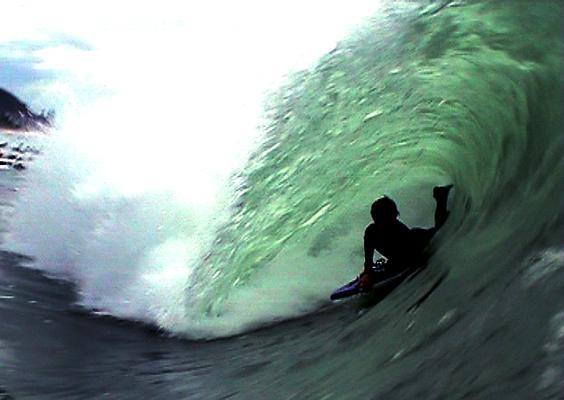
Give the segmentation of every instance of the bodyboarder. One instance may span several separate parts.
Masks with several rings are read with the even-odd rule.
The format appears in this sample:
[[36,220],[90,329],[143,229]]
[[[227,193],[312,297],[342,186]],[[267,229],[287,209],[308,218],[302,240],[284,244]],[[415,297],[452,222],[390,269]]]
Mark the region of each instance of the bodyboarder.
[[[449,192],[453,185],[438,186],[433,189],[433,194],[436,204],[434,219],[435,223],[434,227],[428,229],[418,228],[409,228],[398,219],[399,213],[395,202],[387,196],[378,199],[371,205],[371,214],[373,221],[365,230],[364,239],[364,269],[360,276],[360,290],[369,290],[376,280],[398,273],[407,268],[419,265],[425,262],[427,247],[432,237],[444,224],[448,216],[447,203]],[[375,250],[385,257],[386,261],[380,260],[375,264],[373,259]]]

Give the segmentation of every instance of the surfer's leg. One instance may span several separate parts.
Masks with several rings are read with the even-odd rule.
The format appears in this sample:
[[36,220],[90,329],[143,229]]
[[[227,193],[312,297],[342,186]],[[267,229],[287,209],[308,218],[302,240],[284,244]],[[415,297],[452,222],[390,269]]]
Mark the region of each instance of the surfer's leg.
[[447,203],[450,190],[453,186],[452,184],[450,185],[442,186],[438,186],[433,189],[433,196],[436,202],[435,217],[435,225],[434,227],[435,231],[439,229],[443,226],[447,219],[449,214],[447,210]]

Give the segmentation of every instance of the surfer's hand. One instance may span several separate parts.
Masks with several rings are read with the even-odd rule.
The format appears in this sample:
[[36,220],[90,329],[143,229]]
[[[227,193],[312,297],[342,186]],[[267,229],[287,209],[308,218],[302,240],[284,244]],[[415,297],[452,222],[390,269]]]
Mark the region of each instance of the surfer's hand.
[[370,274],[363,272],[359,277],[360,282],[359,285],[360,289],[363,290],[369,290],[372,286],[372,280]]

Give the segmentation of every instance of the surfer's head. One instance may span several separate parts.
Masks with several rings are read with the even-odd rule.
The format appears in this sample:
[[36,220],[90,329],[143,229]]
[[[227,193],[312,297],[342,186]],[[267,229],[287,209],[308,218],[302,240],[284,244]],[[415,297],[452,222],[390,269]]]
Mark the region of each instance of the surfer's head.
[[376,223],[380,222],[384,222],[396,219],[399,214],[397,207],[394,201],[388,197],[385,196],[378,199],[372,204],[371,209],[371,215],[373,219]]

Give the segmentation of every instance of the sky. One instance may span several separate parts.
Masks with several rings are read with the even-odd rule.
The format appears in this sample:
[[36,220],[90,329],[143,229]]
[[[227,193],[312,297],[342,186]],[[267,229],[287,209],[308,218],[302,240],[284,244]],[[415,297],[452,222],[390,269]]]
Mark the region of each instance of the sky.
[[[301,1],[218,1],[196,2],[166,0],[162,1],[46,1],[25,0],[9,2],[3,5],[4,20],[0,27],[0,59],[2,63],[0,85],[21,89],[30,82],[40,79],[53,79],[54,75],[83,82],[94,82],[100,87],[111,88],[137,85],[140,79],[163,86],[162,78],[173,77],[178,85],[186,85],[193,88],[203,85],[208,90],[204,76],[212,75],[217,87],[226,87],[224,76],[237,91],[243,88],[254,93],[276,86],[288,71],[306,68],[325,52],[330,51],[341,38],[358,22],[378,8],[378,2],[362,0],[343,2]],[[151,77],[150,71],[162,73]]]

